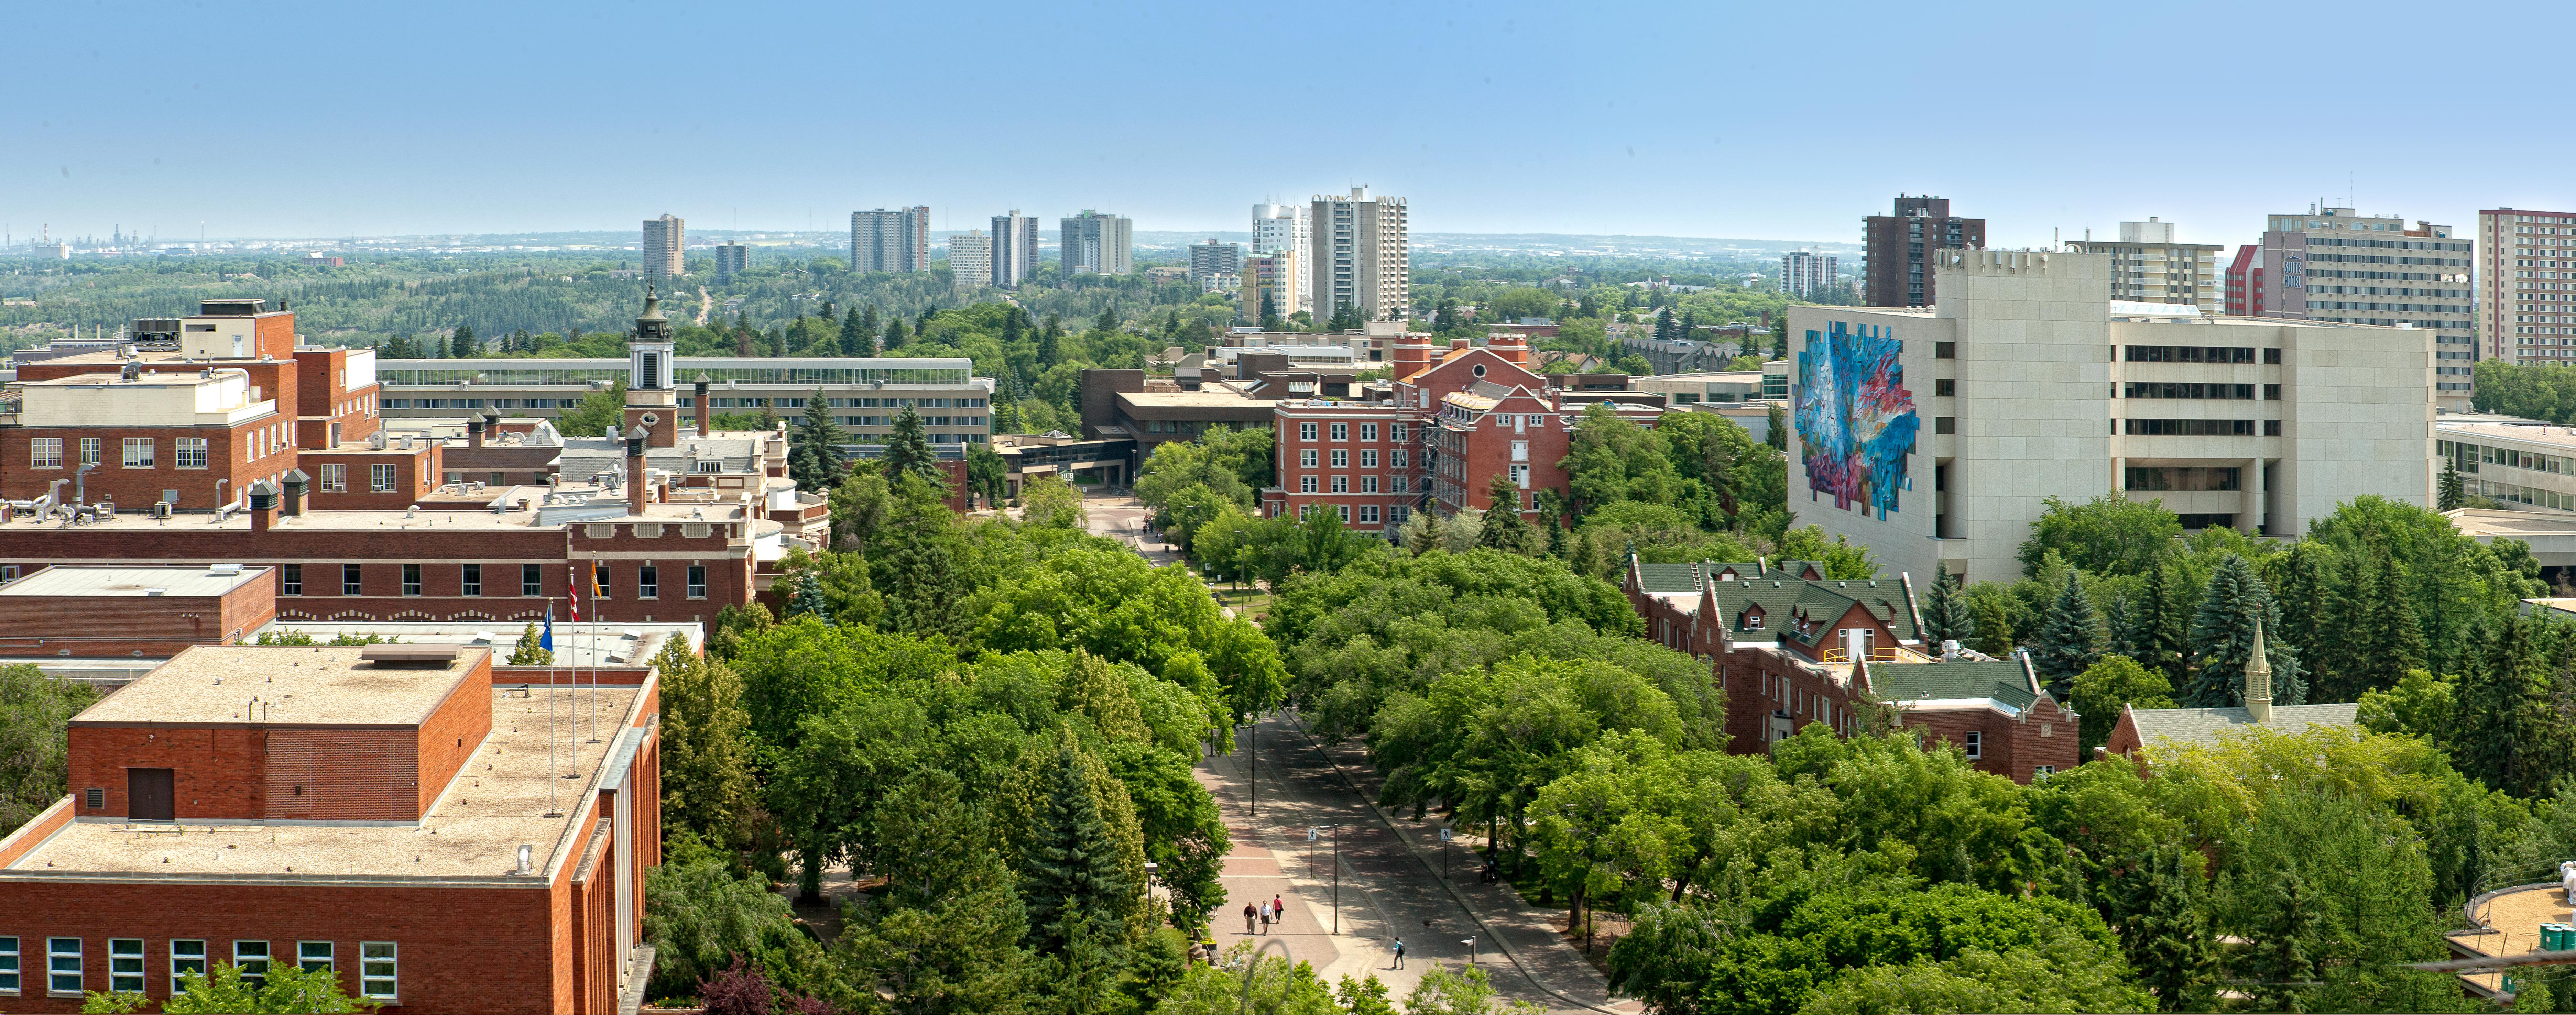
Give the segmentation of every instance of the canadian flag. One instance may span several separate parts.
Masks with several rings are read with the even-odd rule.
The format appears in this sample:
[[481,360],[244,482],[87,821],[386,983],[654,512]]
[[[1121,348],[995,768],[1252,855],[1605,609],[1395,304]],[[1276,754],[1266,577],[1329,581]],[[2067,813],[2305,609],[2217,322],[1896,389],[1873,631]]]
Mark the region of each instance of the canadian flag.
[[571,620],[576,623],[581,621],[578,592],[582,584],[579,564],[571,562],[568,566],[571,580],[568,585],[568,604]]

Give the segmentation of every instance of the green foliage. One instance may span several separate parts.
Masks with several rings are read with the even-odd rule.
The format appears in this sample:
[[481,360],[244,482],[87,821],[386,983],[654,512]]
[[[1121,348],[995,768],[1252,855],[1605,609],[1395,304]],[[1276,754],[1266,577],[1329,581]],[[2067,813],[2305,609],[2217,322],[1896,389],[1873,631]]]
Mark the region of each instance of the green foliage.
[[[1282,1015],[1340,1015],[1347,1010],[1336,1002],[1332,989],[1303,961],[1293,963],[1279,955],[1254,955],[1254,942],[1244,941],[1231,946],[1218,963],[1193,965],[1153,1011],[1161,1015],[1228,1015],[1245,1010]],[[1246,964],[1251,977],[1248,1006],[1245,996]]]
[[2060,594],[2050,603],[2031,644],[2031,663],[2050,691],[2065,701],[2077,675],[2085,672],[2103,657],[2102,621],[2084,587],[2081,574],[2069,568]]
[[2040,518],[2033,523],[2033,533],[2017,551],[2026,577],[2039,577],[2041,558],[2052,549],[2069,564],[2089,572],[2110,575],[2141,574],[2183,534],[2179,519],[2157,500],[2135,502],[2115,491],[2078,505],[2053,497],[2046,498]]
[[97,700],[99,694],[86,684],[49,677],[32,664],[0,665],[0,836],[12,832],[68,793],[67,722]]
[[744,688],[741,678],[724,661],[694,653],[684,640],[673,639],[653,661],[660,680],[661,720],[662,821],[666,832],[693,832],[718,844],[730,844],[748,838],[751,811],[756,805],[749,716],[743,706]]
[[593,437],[605,434],[610,427],[617,427],[621,437],[623,433],[626,383],[624,379],[618,379],[609,386],[586,395],[572,408],[564,410],[554,423],[558,433],[569,436]]
[[1021,851],[1021,891],[1028,904],[1030,945],[1043,951],[1062,949],[1077,939],[1108,940],[1122,935],[1122,917],[1127,904],[1139,889],[1128,882],[1120,866],[1117,848],[1075,744],[1068,738],[1048,766],[1042,799],[1031,816],[1034,820]]
[[[351,1013],[376,1011],[382,1003],[368,998],[350,996],[343,990],[339,974],[329,969],[309,970],[277,962],[257,978],[245,978],[238,966],[218,961],[209,973],[191,971],[180,974],[177,993],[161,1003],[160,1012],[173,1013]],[[149,1002],[142,993],[88,993],[82,1012],[129,1012],[141,1010]]]
[[2170,685],[2160,673],[2148,670],[2125,656],[2108,654],[2073,679],[2068,704],[2080,714],[2080,758],[2090,759],[2094,748],[2106,743],[2125,706],[2146,709],[2174,707]]
[[1084,528],[1087,521],[1082,492],[1070,482],[1053,477],[1039,476],[1024,480],[1021,491],[1022,518],[1027,525],[1079,531]]
[[1866,580],[1877,576],[1878,568],[1867,548],[1850,545],[1843,535],[1835,535],[1829,543],[1821,526],[1810,525],[1803,528],[1789,531],[1780,541],[1780,557],[1787,560],[1812,560],[1822,562],[1825,578],[1843,580]]
[[[819,386],[805,401],[805,407],[796,425],[789,433],[789,474],[801,489],[823,493],[836,489],[846,469],[839,446],[850,440],[830,408],[830,400]],[[899,428],[897,438],[903,436]]]
[[883,454],[883,474],[897,484],[908,478],[916,478],[933,486],[944,484],[944,477],[937,465],[937,455],[930,445],[921,417],[912,406],[906,405],[896,417]]
[[2295,647],[2272,632],[2281,631],[2280,614],[2264,584],[2241,556],[2229,554],[2212,575],[2191,626],[2192,675],[2178,696],[2187,707],[2229,707],[2243,704],[2245,668],[2249,662],[2258,625],[2265,630],[2266,656],[2272,671],[2272,693],[2275,704],[2292,705],[2306,703],[2306,688]]
[[2416,736],[2439,742],[2451,736],[2457,717],[2457,686],[2454,682],[2438,679],[2423,669],[2411,669],[2393,688],[2363,692],[2359,699],[2357,718],[2361,725],[2375,732]]
[[1451,967],[1435,963],[1420,978],[1404,1002],[1407,1015],[1532,1015],[1546,1010],[1545,1006],[1526,1001],[1506,1001],[1497,994],[1483,968],[1477,966]]
[[1975,625],[1967,603],[1960,591],[1958,579],[1947,571],[1946,563],[1936,565],[1934,580],[1926,591],[1921,604],[1924,643],[1931,649],[1937,649],[1946,641],[1957,641],[1964,645],[1975,638]]
[[666,863],[648,870],[643,934],[657,951],[649,988],[652,997],[693,997],[697,984],[729,965],[735,956],[747,957],[764,969],[775,982],[801,982],[819,957],[820,948],[794,925],[787,900],[769,889],[763,880],[736,876],[721,859],[705,857],[690,863]]
[[511,666],[551,666],[554,661],[554,653],[543,646],[542,636],[535,621],[528,621],[508,660]]
[[308,632],[293,630],[270,629],[259,632],[253,644],[265,646],[283,645],[288,646],[309,646],[317,644],[316,639]]

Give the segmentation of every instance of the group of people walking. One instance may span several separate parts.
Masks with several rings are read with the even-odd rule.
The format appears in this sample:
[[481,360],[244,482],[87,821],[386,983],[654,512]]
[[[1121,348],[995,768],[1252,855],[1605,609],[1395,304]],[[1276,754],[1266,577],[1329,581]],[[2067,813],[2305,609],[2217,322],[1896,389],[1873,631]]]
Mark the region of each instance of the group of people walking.
[[1254,934],[1257,922],[1258,933],[1266,935],[1272,925],[1284,919],[1284,900],[1275,894],[1273,899],[1246,904],[1242,912],[1246,922],[1246,934]]

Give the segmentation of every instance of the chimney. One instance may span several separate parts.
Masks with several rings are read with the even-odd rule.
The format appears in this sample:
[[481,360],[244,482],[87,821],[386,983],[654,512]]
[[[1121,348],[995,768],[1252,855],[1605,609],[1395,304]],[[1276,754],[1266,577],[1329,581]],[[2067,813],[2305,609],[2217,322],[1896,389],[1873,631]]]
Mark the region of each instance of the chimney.
[[1524,338],[1516,332],[1497,332],[1488,335],[1488,346],[1491,351],[1516,365],[1527,365],[1527,348]]
[[467,423],[468,448],[478,449],[484,447],[485,433],[485,423],[481,416],[469,416]]
[[2268,724],[2272,717],[2272,672],[2266,656],[2261,619],[2257,617],[2253,645],[2245,671],[2245,704],[2250,720],[2258,724]]
[[1472,343],[1471,339],[1464,337],[1452,337],[1450,347],[1450,351],[1457,351],[1467,349],[1471,347]]
[[639,516],[645,514],[648,501],[647,490],[646,441],[650,432],[641,425],[631,428],[627,435],[627,481],[630,513]]
[[1433,347],[1428,336],[1408,333],[1399,337],[1393,347],[1393,377],[1398,380],[1409,377],[1430,365],[1433,355]]
[[707,374],[701,372],[694,381],[694,403],[695,417],[698,433],[702,438],[711,432],[709,396],[710,380]]
[[280,506],[280,516],[296,516],[304,513],[310,477],[299,469],[291,469],[282,479],[284,498]]
[[268,480],[262,479],[251,485],[247,491],[252,531],[257,534],[270,530],[279,499],[278,488]]

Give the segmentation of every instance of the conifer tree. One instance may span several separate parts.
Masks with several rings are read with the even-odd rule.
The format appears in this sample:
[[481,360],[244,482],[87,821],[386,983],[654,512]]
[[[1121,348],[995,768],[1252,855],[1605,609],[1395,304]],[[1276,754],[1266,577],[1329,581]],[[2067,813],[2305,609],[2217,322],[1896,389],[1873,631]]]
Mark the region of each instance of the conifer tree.
[[859,316],[859,325],[854,335],[845,330],[844,351],[847,356],[873,356],[876,352],[876,343],[882,332],[882,321],[876,305],[871,302]]
[[845,356],[867,356],[869,352],[856,350],[864,350],[874,334],[858,308],[854,306],[846,312],[835,343]]
[[2457,470],[2455,459],[2446,458],[2440,480],[2438,503],[2438,509],[2445,512],[2458,509],[2464,505],[2466,498],[2464,484]]
[[846,468],[839,445],[848,439],[831,413],[825,391],[818,388],[806,400],[806,407],[790,437],[790,473],[800,488],[818,495],[826,495],[837,486]]
[[2551,760],[2563,756],[2564,733],[2559,727],[2535,639],[2535,624],[2520,617],[2509,617],[2491,638],[2482,627],[2472,635],[2472,645],[2485,651],[2464,656],[2468,670],[2459,687],[2458,733],[2449,746],[2458,769],[2491,787],[2525,797],[2546,790],[2563,766]]
[[811,615],[826,626],[836,626],[819,575],[815,569],[805,569],[799,573],[792,595],[787,605],[788,616]]
[[1944,561],[1936,565],[1934,580],[1924,603],[1924,641],[1928,648],[1938,649],[1943,641],[1957,641],[1964,644],[1975,638],[1975,625],[1966,604],[1961,597],[1957,579],[1948,572]]
[[944,480],[937,466],[937,454],[928,441],[921,417],[913,407],[905,406],[897,416],[884,453],[884,472],[890,482],[903,475],[916,475],[936,485]]
[[1076,744],[1069,738],[1061,740],[1035,809],[1020,864],[1022,896],[1028,911],[1030,945],[1041,953],[1058,951],[1077,939],[1108,940],[1123,936],[1120,906],[1129,891],[1109,824],[1095,801]]
[[961,624],[960,604],[971,590],[959,572],[951,524],[954,518],[943,503],[943,488],[917,473],[894,473],[895,509],[892,523],[883,537],[880,568],[887,602],[887,622],[894,631],[926,635],[952,632]]
[[2042,625],[2032,640],[2032,664],[2051,692],[2061,701],[2069,699],[2074,677],[2102,658],[2101,622],[2081,582],[2077,569],[2068,568],[2063,589],[2046,609]]
[[1093,330],[1101,332],[1116,332],[1119,328],[1119,321],[1114,308],[1105,308],[1100,312],[1093,325]]
[[2333,548],[2319,541],[2305,541],[2291,548],[2283,565],[2278,595],[2280,626],[2276,631],[2267,631],[2267,637],[2275,636],[2305,650],[2303,659],[2321,700],[2350,701],[2347,690],[2350,650],[2359,633],[2345,627],[2346,607],[2337,587]]
[[2124,656],[2134,661],[2136,657],[2138,633],[2129,599],[2115,596],[2107,601],[2102,608],[2107,650],[2109,654]]
[[449,343],[449,357],[454,358],[471,358],[481,355],[481,347],[470,324],[460,324],[453,333]]
[[1479,540],[1481,546],[1517,554],[1529,554],[1534,532],[1519,511],[1520,491],[1507,474],[1497,473],[1489,483],[1488,491],[1491,507],[1485,514]]
[[[2230,707],[2242,704],[2244,668],[2249,661],[2258,620],[2265,631],[2279,631],[2279,612],[2264,585],[2241,556],[2230,553],[2213,573],[2191,626],[2190,675],[2179,696],[2186,707]],[[2273,670],[2273,701],[2279,705],[2305,704],[2308,690],[2296,647],[2286,640],[2266,635],[2265,649]]]
[[889,353],[903,346],[907,339],[906,324],[902,317],[896,315],[886,324],[880,348],[882,352]]
[[2137,858],[2119,878],[2120,939],[2141,984],[2156,992],[2160,1008],[2166,1011],[2207,1010],[2195,1002],[2208,993],[2218,954],[2209,919],[2207,881],[2201,876],[2199,858],[2188,854],[2188,848],[2167,844]]
[[2137,633],[2132,657],[2143,666],[2161,672],[2173,686],[2182,687],[2187,670],[2183,654],[2187,646],[2188,629],[2184,590],[2178,576],[2161,556],[2151,564],[2132,617]]
[[2356,701],[2362,691],[2394,688],[2408,670],[2428,667],[2428,647],[2410,592],[2409,572],[2383,549],[2373,553],[2368,570],[2375,580],[2375,593],[2367,598],[2368,610],[2360,627],[2348,632],[2364,642],[2355,659],[2356,677],[2353,688]]

